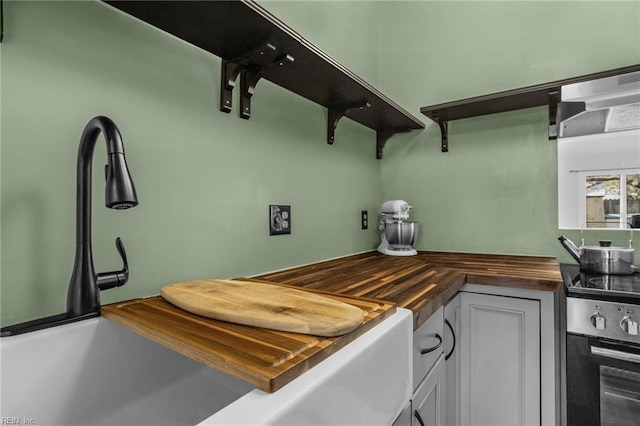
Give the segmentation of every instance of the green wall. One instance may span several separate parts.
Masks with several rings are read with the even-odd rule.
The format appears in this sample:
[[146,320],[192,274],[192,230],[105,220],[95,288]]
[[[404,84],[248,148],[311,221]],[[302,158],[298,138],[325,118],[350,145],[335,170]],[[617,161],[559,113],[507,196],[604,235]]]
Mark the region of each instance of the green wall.
[[[2,59],[1,162],[1,318],[4,325],[64,311],[75,246],[75,176],[77,145],[85,123],[96,114],[111,117],[122,131],[128,163],[139,194],[140,206],[124,212],[104,208],[103,165],[106,159],[104,144],[100,141],[94,156],[93,243],[96,271],[116,270],[122,267],[113,243],[117,235],[123,239],[130,262],[131,278],[126,286],[101,293],[103,303],[157,294],[162,285],[196,278],[250,275],[373,249],[378,239],[376,229],[360,230],[360,210],[376,211],[380,206],[379,161],[375,159],[375,132],[349,120],[341,120],[333,147],[326,144],[326,109],[262,80],[252,100],[252,119],[240,120],[236,109],[229,115],[218,111],[220,59],[130,18],[98,2],[4,2],[5,39],[0,46]],[[373,3],[307,6],[314,12],[298,18],[293,27],[304,33],[306,27],[313,28],[313,37],[354,72],[375,79],[377,72],[377,42],[375,25],[377,9]],[[292,235],[268,237],[268,204],[292,205]],[[363,30],[353,46],[345,43],[331,17],[333,9],[359,16],[350,22]],[[273,2],[267,5],[274,13],[291,5]],[[351,55],[354,48],[363,54]]]
[[[539,108],[453,122],[450,127],[450,153],[439,153],[439,130],[425,118],[427,130],[394,136],[387,145],[382,162],[374,159],[375,132],[347,120],[340,121],[334,146],[326,146],[326,109],[264,81],[258,85],[249,122],[217,111],[220,59],[133,20],[96,1],[30,2],[4,0],[5,41],[0,45],[1,87],[0,173],[1,195],[1,321],[4,325],[64,311],[75,242],[75,162],[79,137],[86,122],[97,114],[109,115],[118,125],[124,138],[129,165],[139,193],[140,206],[124,212],[104,209],[102,175],[106,149],[101,142],[94,156],[94,258],[98,272],[121,268],[113,243],[116,236],[122,236],[130,259],[131,279],[125,287],[102,293],[103,303],[157,294],[162,285],[195,278],[249,275],[373,249],[379,240],[375,227],[360,231],[359,212],[367,208],[374,218],[383,199],[403,198],[415,205],[413,216],[423,227],[418,243],[422,249],[555,255],[567,259],[556,241],[556,147],[546,136],[546,108]],[[640,62],[640,2],[540,2],[262,1],[268,10],[417,116],[420,106],[563,78]],[[269,203],[292,204],[294,232],[290,236],[268,237],[267,210]]]
[[[379,88],[411,111],[418,112],[420,107],[587,74],[640,63],[640,2],[478,1],[470,2],[391,1],[379,3]],[[440,153],[440,132],[438,126],[425,117],[426,131],[396,136],[388,144],[380,167],[383,199],[404,198],[414,206],[413,217],[420,222],[421,230],[417,246],[430,250],[551,255],[568,262],[572,261],[556,240],[562,232],[579,240],[580,232],[557,230],[557,142],[547,140],[547,107],[541,107],[456,121],[449,123],[449,153]],[[584,232],[587,243],[608,237],[618,244],[627,244],[629,231],[591,232]],[[635,245],[640,247],[640,233],[635,231]]]

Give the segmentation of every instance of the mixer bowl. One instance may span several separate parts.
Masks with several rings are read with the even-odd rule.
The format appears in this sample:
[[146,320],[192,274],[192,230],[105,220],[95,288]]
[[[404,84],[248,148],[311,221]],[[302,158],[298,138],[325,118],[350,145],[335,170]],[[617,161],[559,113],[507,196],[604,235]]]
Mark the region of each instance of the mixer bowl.
[[417,238],[418,232],[418,222],[402,221],[404,222],[387,222],[384,226],[384,234],[387,241],[392,248],[402,250],[408,250],[412,248]]

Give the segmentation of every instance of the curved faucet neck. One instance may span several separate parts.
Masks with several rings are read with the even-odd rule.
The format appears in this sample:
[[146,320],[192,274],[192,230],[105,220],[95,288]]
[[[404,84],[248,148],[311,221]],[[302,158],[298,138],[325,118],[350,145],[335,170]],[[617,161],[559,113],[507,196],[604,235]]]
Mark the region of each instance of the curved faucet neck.
[[100,133],[103,134],[106,142],[108,155],[116,153],[120,153],[124,154],[123,142],[119,131],[114,122],[108,118],[103,116],[98,116],[90,120],[85,127],[80,140],[77,159],[77,186],[76,243],[91,243],[91,214],[92,192],[92,162],[94,150]]

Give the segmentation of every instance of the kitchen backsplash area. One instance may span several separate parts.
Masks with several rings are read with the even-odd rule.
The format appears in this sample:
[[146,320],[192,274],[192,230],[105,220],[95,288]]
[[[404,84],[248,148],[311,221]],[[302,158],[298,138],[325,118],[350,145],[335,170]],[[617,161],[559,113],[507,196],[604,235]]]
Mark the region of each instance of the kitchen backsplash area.
[[[239,119],[236,108],[230,115],[219,111],[220,59],[95,1],[46,2],[4,2],[4,38],[2,48],[2,325],[63,312],[74,260],[76,155],[83,127],[92,116],[107,115],[118,125],[124,141],[128,165],[138,192],[139,204],[135,209],[119,212],[104,208],[104,182],[105,146],[100,135],[93,161],[93,255],[97,272],[118,269],[123,265],[113,243],[118,235],[126,247],[130,272],[128,285],[102,294],[102,304],[160,293],[161,285],[198,278],[251,275],[369,250],[380,241],[374,226],[361,230],[360,210],[377,211],[382,200],[379,184],[379,161],[375,157],[375,132],[344,118],[339,125],[333,147],[326,144],[326,109],[262,80],[252,100],[252,117],[248,120]],[[269,204],[290,205],[295,222],[290,235],[269,236]],[[374,47],[361,45],[362,57],[351,56],[348,66],[356,72],[377,61],[365,53],[375,51],[375,38],[360,38]],[[364,26],[375,19],[375,4],[350,5],[358,8],[358,17],[350,21],[365,33],[376,29]],[[233,104],[239,105],[236,89]]]
[[[535,85],[640,63],[640,20],[640,2],[490,2],[401,1],[380,3],[380,89],[389,93],[409,111],[418,111],[421,107]],[[449,152],[441,153],[441,134],[438,125],[425,117],[426,131],[396,136],[388,145],[380,168],[383,198],[399,198],[411,201],[413,219],[421,224],[417,247],[433,250],[541,255],[557,256],[561,262],[574,262],[556,240],[563,233],[580,242],[580,232],[558,230],[557,141],[548,141],[548,107],[538,107],[449,122]],[[629,232],[615,231],[609,232],[589,231],[584,233],[587,244],[606,238],[617,244],[627,244]],[[640,232],[634,231],[634,245],[640,248]],[[583,25],[595,21],[599,25]]]
[[[220,59],[96,1],[5,1],[3,5],[1,167],[1,323],[5,325],[64,311],[75,242],[75,175],[78,144],[83,125],[93,116],[106,115],[117,123],[126,146],[127,162],[138,191],[139,207],[118,213],[104,208],[103,160],[106,154],[103,142],[97,145],[93,169],[93,255],[97,271],[112,270],[122,266],[112,241],[119,235],[126,245],[130,271],[129,284],[102,295],[104,303],[158,294],[162,285],[199,278],[247,276],[375,249],[380,240],[375,224],[383,200],[405,199],[413,206],[411,219],[421,223],[416,249],[558,256],[560,261],[571,261],[556,239],[562,233],[579,242],[580,232],[557,230],[557,143],[547,140],[548,112],[542,107],[459,121],[449,125],[450,152],[441,154],[439,127],[424,117],[426,130],[395,135],[385,146],[383,160],[375,159],[376,133],[346,118],[340,121],[333,146],[326,145],[328,110],[262,79],[255,89],[250,120],[219,112]],[[264,1],[259,4],[417,117],[422,106],[640,63],[638,2],[584,2],[308,1]],[[268,236],[269,205],[287,205],[295,218],[291,234]],[[370,213],[369,229],[361,230],[360,215],[363,209]],[[620,232],[603,234],[617,243],[627,240]],[[640,236],[635,232],[634,244],[640,247]]]

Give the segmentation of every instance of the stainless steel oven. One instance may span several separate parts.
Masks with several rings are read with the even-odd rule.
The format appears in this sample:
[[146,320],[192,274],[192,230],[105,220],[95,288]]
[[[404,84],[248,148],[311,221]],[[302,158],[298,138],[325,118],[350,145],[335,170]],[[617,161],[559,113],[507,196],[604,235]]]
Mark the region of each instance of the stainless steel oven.
[[640,426],[640,336],[639,332],[640,312],[640,275],[612,276],[585,275],[572,265],[561,265],[566,286],[566,380],[567,424],[571,426],[609,425],[622,426]]

